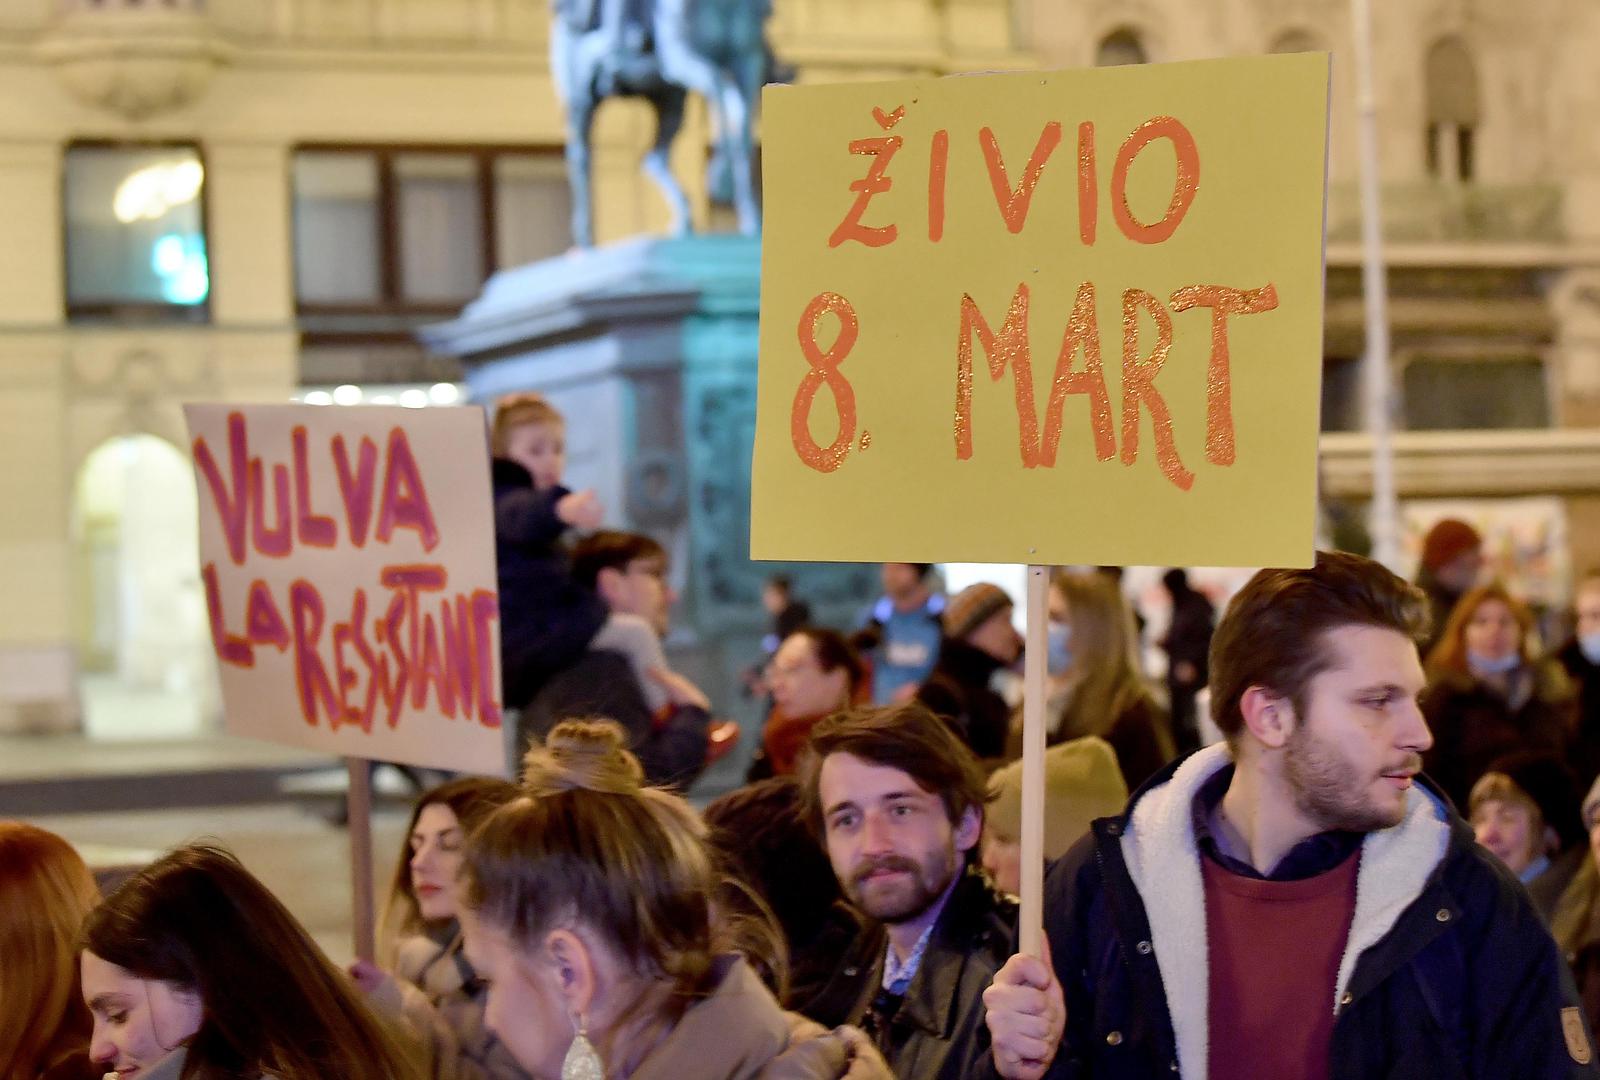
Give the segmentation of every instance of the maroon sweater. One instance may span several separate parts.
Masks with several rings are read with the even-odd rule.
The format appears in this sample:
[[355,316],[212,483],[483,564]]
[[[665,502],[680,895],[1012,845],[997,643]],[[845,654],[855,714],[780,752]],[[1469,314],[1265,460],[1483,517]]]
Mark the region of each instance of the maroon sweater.
[[1355,904],[1359,850],[1334,869],[1311,878],[1289,881],[1258,880],[1231,873],[1208,858],[1202,858],[1208,941],[1209,987],[1209,1080],[1263,1080],[1267,1078],[1326,1080],[1329,1074],[1329,1055],[1338,969],[1346,946]]

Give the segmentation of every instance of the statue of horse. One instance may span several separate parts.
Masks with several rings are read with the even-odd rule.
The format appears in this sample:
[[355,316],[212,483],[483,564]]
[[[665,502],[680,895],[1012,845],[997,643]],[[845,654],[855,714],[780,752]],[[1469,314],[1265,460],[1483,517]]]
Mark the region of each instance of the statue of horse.
[[764,38],[764,24],[771,11],[771,0],[554,0],[551,52],[553,77],[566,109],[566,160],[572,195],[572,232],[575,243],[585,248],[593,244],[591,157],[591,128],[598,105],[608,97],[642,97],[653,105],[659,122],[655,142],[643,159],[643,169],[660,188],[671,209],[674,236],[690,232],[689,201],[669,168],[668,151],[681,126],[689,92],[701,94],[713,108],[716,143],[711,165],[713,193],[730,185],[741,233],[754,236],[761,228],[752,165],[753,109],[761,87],[773,70],[773,58]]

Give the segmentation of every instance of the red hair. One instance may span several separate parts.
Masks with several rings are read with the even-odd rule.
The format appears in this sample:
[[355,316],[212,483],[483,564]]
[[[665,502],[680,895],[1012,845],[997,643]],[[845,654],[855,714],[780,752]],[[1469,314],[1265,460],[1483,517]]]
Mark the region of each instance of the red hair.
[[55,834],[22,822],[0,820],[0,957],[4,957],[4,976],[0,983],[0,1069],[6,1077],[33,1078],[73,1051],[86,1052],[93,1022],[82,1000],[76,944],[83,921],[101,898],[87,865],[70,844]]

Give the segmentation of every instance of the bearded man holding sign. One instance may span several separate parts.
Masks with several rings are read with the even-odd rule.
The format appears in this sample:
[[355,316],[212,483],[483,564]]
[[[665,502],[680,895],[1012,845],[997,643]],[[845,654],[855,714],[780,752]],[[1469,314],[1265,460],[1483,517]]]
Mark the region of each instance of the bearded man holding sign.
[[1384,1077],[1576,1078],[1600,1075],[1570,973],[1516,877],[1480,846],[1442,792],[1418,771],[1432,738],[1416,702],[1425,682],[1415,643],[1427,630],[1426,597],[1376,563],[1348,554],[1320,554],[1311,570],[1261,570],[1235,598],[1218,628],[1211,652],[1213,715],[1227,741],[1184,758],[1141,790],[1121,817],[1103,820],[1047,874],[1044,902],[1049,961],[1015,955],[984,995],[996,1069],[1014,1080],[1177,1076],[1205,1080],[1268,1077],[1332,1080]]

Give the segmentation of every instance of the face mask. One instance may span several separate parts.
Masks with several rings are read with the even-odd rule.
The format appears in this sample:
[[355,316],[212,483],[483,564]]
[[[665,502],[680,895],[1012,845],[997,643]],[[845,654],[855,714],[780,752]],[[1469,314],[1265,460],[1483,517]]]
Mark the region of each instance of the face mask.
[[1049,622],[1048,627],[1047,665],[1049,673],[1058,675],[1066,672],[1071,667],[1073,656],[1070,648],[1071,626],[1067,623]]
[[1580,649],[1586,658],[1593,664],[1600,664],[1600,632],[1580,636],[1579,641]]
[[1469,651],[1468,656],[1468,664],[1472,671],[1479,675],[1504,675],[1516,669],[1521,664],[1521,657],[1515,653],[1496,659],[1487,658]]

